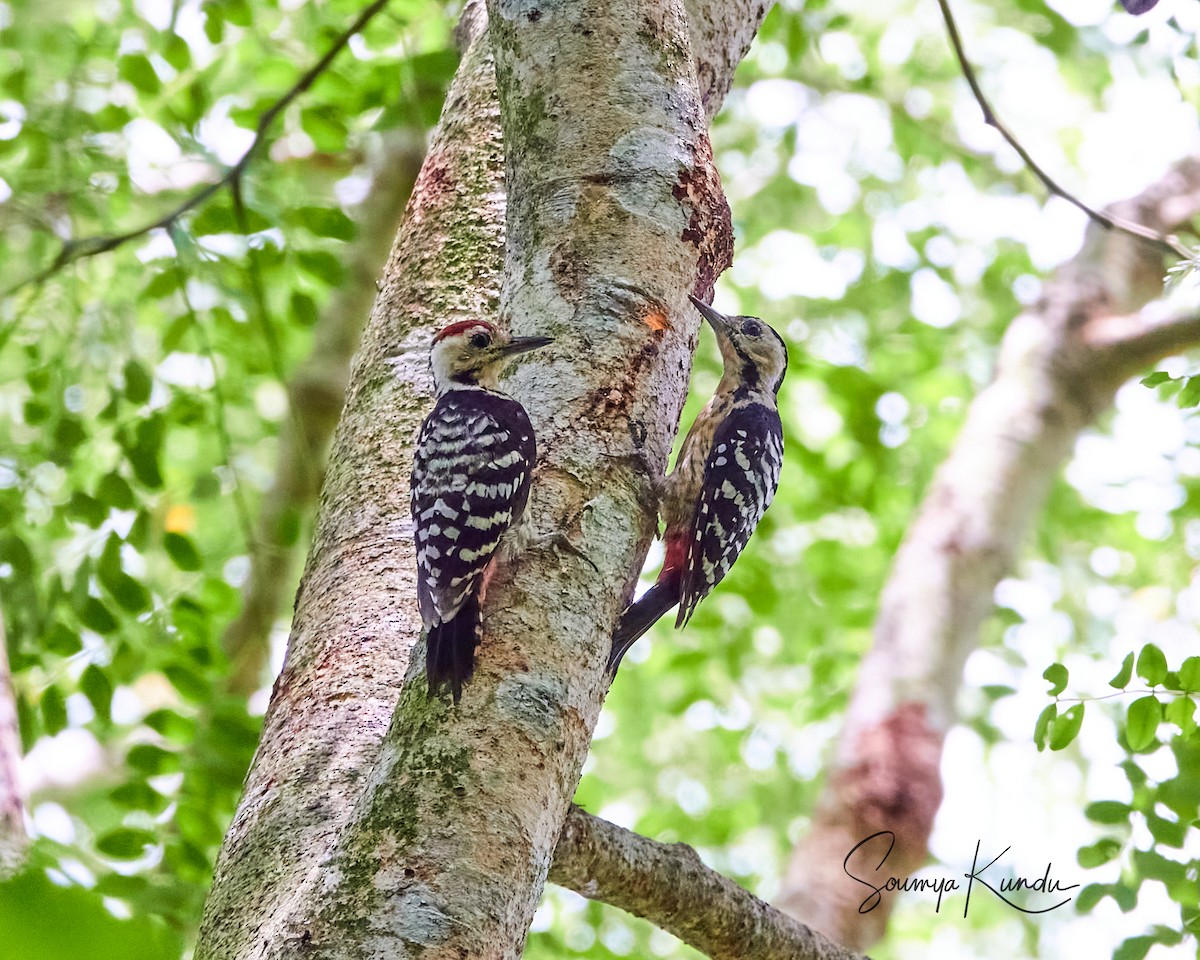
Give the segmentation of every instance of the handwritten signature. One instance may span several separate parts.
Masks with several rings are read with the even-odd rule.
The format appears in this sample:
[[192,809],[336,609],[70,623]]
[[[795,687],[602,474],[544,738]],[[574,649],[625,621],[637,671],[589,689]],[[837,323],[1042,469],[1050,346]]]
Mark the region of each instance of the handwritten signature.
[[[1011,845],[980,867],[981,841],[977,841],[975,853],[970,872],[962,874],[965,884],[966,899],[963,916],[968,917],[971,894],[976,883],[985,888],[1008,906],[1025,914],[1038,914],[1047,913],[1068,904],[1074,897],[1068,897],[1050,906],[1032,909],[1015,902],[1006,895],[1027,891],[1038,894],[1051,895],[1077,889],[1079,884],[1065,885],[1051,876],[1052,864],[1048,862],[1044,874],[1033,880],[1020,876],[986,879],[984,874],[993,867],[1011,850]],[[935,912],[939,912],[944,895],[962,890],[965,886],[954,876],[942,876],[934,878],[907,877],[902,880],[890,875],[881,884],[864,878],[851,871],[851,860],[861,848],[880,838],[887,838],[889,847],[873,871],[877,874],[883,868],[895,845],[895,834],[890,831],[880,831],[859,842],[846,856],[843,867],[847,876],[872,891],[857,908],[860,914],[869,913],[880,905],[884,892],[934,892],[937,897]]]

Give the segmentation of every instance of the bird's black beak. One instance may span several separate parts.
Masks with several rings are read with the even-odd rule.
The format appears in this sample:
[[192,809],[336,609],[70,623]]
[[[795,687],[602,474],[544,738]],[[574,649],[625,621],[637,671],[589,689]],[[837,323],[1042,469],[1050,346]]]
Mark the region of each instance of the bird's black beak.
[[500,347],[498,351],[501,356],[509,357],[544,347],[552,343],[554,338],[542,336],[532,337],[514,337],[506,344]]
[[727,332],[729,326],[729,322],[728,318],[705,303],[689,294],[689,299],[704,319],[713,327],[714,331],[721,333]]

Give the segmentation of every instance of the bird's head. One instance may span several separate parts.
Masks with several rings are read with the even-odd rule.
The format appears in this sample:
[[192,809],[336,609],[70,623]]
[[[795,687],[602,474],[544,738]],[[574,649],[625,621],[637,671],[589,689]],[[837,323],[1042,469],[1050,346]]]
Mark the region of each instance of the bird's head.
[[768,389],[777,394],[784,379],[788,362],[788,353],[785,341],[772,327],[759,318],[746,316],[726,316],[694,297],[689,297],[694,306],[715,332],[722,355],[727,376],[735,376],[739,383],[747,384],[752,389]]
[[431,347],[430,362],[436,387],[439,394],[458,385],[463,386],[476,385],[491,389],[496,387],[498,376],[511,358],[519,354],[548,345],[553,339],[546,337],[513,337],[485,321],[467,320],[449,324],[436,334]]

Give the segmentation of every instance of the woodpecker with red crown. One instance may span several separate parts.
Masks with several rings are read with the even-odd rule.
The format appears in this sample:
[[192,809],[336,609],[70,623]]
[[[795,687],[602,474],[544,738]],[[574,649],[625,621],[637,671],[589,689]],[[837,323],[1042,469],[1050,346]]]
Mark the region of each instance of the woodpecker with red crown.
[[683,442],[674,471],[659,484],[660,511],[665,527],[665,560],[656,583],[621,615],[614,633],[609,668],[614,673],[626,651],[661,617],[678,604],[676,628],[686,625],[697,605],[725,576],[745,546],[776,493],[783,460],[783,430],[776,399],[786,371],[788,356],[785,342],[774,329],[756,317],[725,316],[693,297],[692,303],[715,332],[725,366],[715,394],[693,424]]
[[513,356],[550,344],[548,337],[512,337],[484,321],[469,320],[452,323],[435,334],[429,357],[437,400],[418,433],[411,479],[412,508],[417,556],[417,594],[427,644],[426,667],[430,697],[449,685],[455,703],[473,671],[475,650],[479,642],[480,608],[494,564],[507,536],[521,518],[527,502],[536,454],[535,434],[523,405],[496,389],[498,376]]

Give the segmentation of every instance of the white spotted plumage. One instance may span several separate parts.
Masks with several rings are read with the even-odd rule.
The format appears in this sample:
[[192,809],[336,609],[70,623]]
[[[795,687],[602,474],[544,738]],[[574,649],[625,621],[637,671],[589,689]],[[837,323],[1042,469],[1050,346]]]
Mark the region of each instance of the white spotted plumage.
[[511,338],[486,322],[459,321],[438,332],[430,354],[438,399],[418,432],[411,482],[412,514],[415,519],[418,602],[427,640],[426,666],[431,695],[447,683],[456,702],[474,667],[474,651],[478,641],[480,604],[490,568],[504,540],[525,510],[536,452],[533,428],[522,404],[495,389],[498,372],[511,356],[549,344],[548,338]]
[[677,627],[686,624],[700,601],[728,574],[776,494],[783,457],[783,437],[776,397],[787,368],[787,348],[781,337],[761,320],[751,317],[726,317],[693,298],[692,303],[715,331],[724,361],[724,372],[715,394],[693,424],[683,442],[675,468],[660,486],[662,518],[665,524],[666,557],[656,584],[623,612],[613,636],[610,668],[614,670],[627,649],[661,616],[678,604]]

